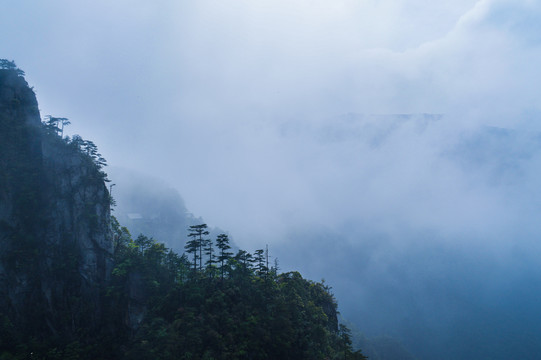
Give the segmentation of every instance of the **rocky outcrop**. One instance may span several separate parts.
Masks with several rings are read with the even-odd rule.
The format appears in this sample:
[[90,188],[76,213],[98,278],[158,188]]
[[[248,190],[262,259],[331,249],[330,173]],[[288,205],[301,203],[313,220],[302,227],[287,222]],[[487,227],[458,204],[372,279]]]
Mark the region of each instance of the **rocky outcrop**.
[[101,300],[104,287],[113,267],[112,258],[113,247],[110,225],[110,200],[103,173],[92,157],[81,149],[79,142],[61,138],[55,131],[42,124],[35,95],[24,79],[14,70],[0,70],[0,315],[4,322],[21,327],[21,334],[48,332],[59,335],[68,334],[82,325],[87,327],[97,326],[102,316]]

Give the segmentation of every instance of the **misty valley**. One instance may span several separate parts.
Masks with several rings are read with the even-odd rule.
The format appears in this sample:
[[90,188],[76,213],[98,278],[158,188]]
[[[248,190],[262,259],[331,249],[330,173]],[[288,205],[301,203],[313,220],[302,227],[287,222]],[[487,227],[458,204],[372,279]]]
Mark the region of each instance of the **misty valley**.
[[[152,161],[155,167],[146,172],[132,167],[151,142],[136,143],[125,164],[117,161],[110,167],[95,143],[69,131],[78,119],[40,114],[36,93],[14,61],[0,58],[0,359],[369,359],[373,360],[538,359],[541,355],[541,278],[538,215],[538,170],[541,163],[541,132],[488,125],[451,130],[445,114],[373,114],[349,113],[305,120],[295,116],[238,128],[217,127],[217,158],[205,158],[205,144],[184,139],[197,155],[183,163],[165,145],[179,140],[166,133],[155,148],[168,150]],[[198,174],[209,179],[208,195],[197,204],[188,187],[171,186],[171,179]],[[248,171],[229,175],[227,163]],[[228,136],[240,130],[245,137],[237,143]],[[124,134],[116,133],[124,147],[131,123]]]

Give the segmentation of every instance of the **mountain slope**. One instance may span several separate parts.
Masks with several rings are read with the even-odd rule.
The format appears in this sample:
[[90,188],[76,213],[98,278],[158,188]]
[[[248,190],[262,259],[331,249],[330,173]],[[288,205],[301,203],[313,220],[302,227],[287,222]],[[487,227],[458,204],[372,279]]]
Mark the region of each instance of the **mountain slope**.
[[[15,70],[1,69],[0,77],[0,315],[3,319],[4,327],[14,327],[20,338],[41,337],[47,334],[69,338],[75,335],[78,326],[84,324],[88,328],[98,327],[102,320],[101,291],[112,269],[112,242],[110,232],[110,206],[109,195],[104,182],[105,175],[88,151],[93,146],[80,138],[62,139],[53,127],[46,127],[41,122],[35,95],[21,75]],[[80,297],[90,299],[88,308],[80,308]],[[10,340],[2,337],[1,342]]]

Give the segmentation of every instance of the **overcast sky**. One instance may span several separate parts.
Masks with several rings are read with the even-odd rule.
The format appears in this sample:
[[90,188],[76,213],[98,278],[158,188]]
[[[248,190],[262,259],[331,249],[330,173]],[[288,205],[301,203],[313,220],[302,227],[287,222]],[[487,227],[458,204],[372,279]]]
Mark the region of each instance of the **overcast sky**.
[[[404,221],[444,222],[458,201],[475,213],[468,202],[497,211],[498,194],[478,192],[467,173],[449,174],[454,170],[439,157],[461,132],[487,125],[538,131],[541,27],[539,19],[541,5],[536,1],[462,0],[445,3],[424,0],[344,1],[156,1],[7,1],[0,16],[2,56],[14,60],[27,72],[27,79],[36,89],[42,113],[71,118],[71,130],[95,141],[111,165],[131,167],[163,177],[179,189],[189,209],[214,224],[231,230],[242,244],[257,233],[278,232],[284,223],[332,221],[388,213],[390,220],[405,217]],[[383,151],[366,148],[354,141],[323,145],[308,132],[334,123],[337,117],[350,113],[362,114],[431,113],[446,115],[420,138],[402,128]],[[283,127],[295,124],[296,136],[283,137]],[[416,201],[417,192],[427,190],[432,195]],[[453,192],[452,201],[444,201],[442,192]]]
[[[111,165],[127,167],[165,179],[181,193],[188,209],[214,226],[229,230],[239,245],[250,249],[268,243],[277,247],[292,236],[323,227],[335,235],[351,230],[347,240],[355,245],[365,233],[384,235],[391,244],[373,257],[376,264],[393,261],[388,249],[406,248],[416,242],[414,234],[430,232],[434,242],[453,242],[464,248],[483,248],[498,256],[518,247],[521,253],[540,254],[534,239],[539,237],[541,157],[539,139],[541,128],[541,2],[533,0],[456,0],[447,2],[423,0],[249,0],[145,1],[139,0],[47,1],[5,0],[0,13],[0,57],[14,59],[36,91],[42,113],[71,119],[70,131],[94,140]],[[405,120],[381,116],[385,114],[418,114]]]

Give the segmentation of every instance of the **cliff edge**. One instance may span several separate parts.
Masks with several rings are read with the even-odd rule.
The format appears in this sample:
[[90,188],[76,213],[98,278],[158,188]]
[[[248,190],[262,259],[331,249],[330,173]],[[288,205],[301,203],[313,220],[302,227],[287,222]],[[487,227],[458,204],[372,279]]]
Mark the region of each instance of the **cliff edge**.
[[[83,328],[98,327],[103,318],[102,301],[104,286],[112,270],[113,245],[110,226],[110,199],[100,161],[96,161],[93,144],[78,137],[65,138],[52,126],[42,124],[35,94],[18,71],[11,69],[0,69],[0,324],[0,328],[16,328],[20,337],[35,337],[44,334],[67,337]],[[0,343],[9,341],[0,335]],[[80,302],[83,297],[92,301]]]

